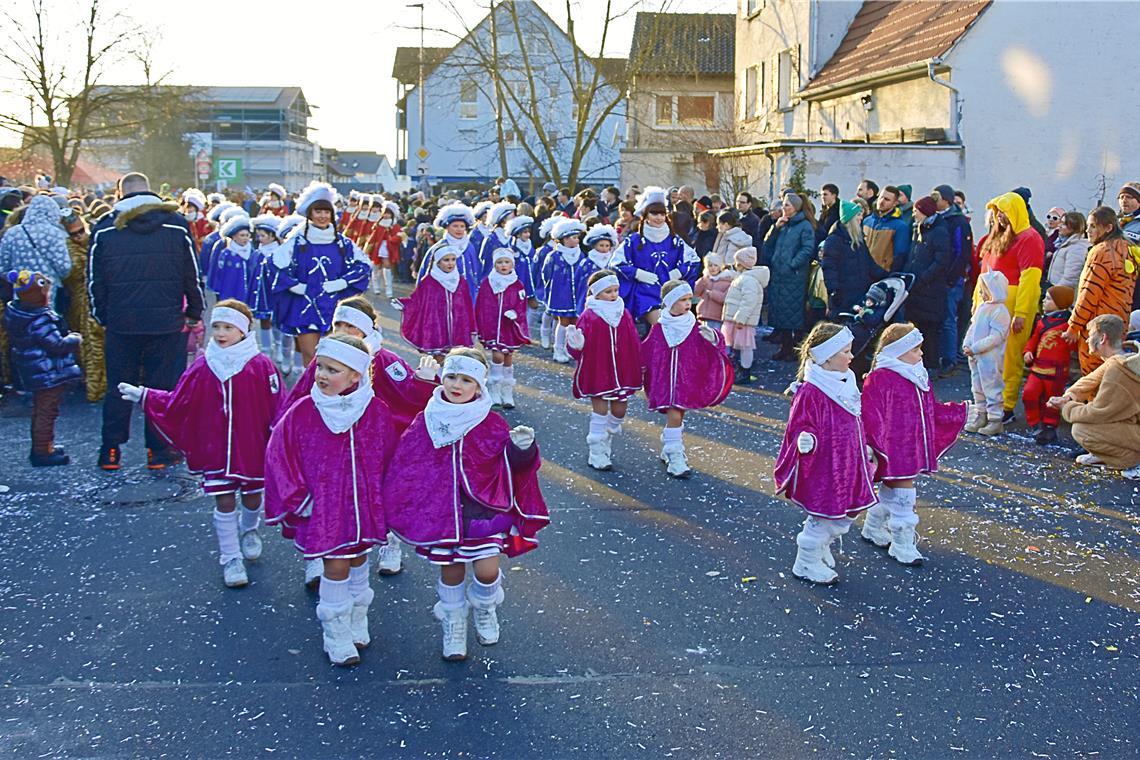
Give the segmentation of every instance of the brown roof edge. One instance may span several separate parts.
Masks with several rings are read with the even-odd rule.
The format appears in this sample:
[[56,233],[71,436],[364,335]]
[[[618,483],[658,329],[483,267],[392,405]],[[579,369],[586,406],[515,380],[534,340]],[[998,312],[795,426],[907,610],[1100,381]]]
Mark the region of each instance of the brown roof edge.
[[853,92],[872,84],[885,84],[915,78],[919,74],[925,74],[932,62],[938,72],[944,73],[950,69],[942,63],[940,58],[932,58],[901,65],[884,70],[872,72],[830,84],[814,87],[810,85],[805,89],[798,93],[797,98],[804,100],[816,100],[834,97]]

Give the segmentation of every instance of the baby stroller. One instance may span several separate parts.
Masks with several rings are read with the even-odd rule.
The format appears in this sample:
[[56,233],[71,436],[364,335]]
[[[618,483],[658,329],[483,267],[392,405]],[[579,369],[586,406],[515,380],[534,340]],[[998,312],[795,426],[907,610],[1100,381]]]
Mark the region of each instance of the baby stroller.
[[864,298],[862,305],[855,307],[855,313],[840,313],[838,322],[848,327],[854,337],[852,351],[854,358],[851,367],[857,377],[862,378],[871,368],[873,344],[885,327],[891,323],[906,299],[914,280],[913,273],[891,275],[871,285]]

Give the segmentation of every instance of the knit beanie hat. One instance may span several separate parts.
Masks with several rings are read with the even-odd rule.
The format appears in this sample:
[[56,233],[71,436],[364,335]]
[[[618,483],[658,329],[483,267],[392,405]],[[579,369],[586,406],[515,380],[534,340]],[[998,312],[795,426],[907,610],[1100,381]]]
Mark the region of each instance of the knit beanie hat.
[[704,260],[705,266],[714,265],[723,268],[725,265],[725,260],[722,255],[714,253],[710,253],[705,256]]
[[757,249],[751,245],[737,250],[734,254],[734,261],[736,265],[751,268],[755,266],[757,262]]
[[923,197],[914,202],[914,208],[926,217],[934,216],[937,212],[937,204],[931,196],[923,196]]
[[841,224],[845,224],[852,220],[862,209],[858,204],[851,201],[844,200],[840,201],[839,220]]
[[912,185],[908,184],[899,184],[895,186],[904,194],[905,194],[908,200],[912,199],[913,194],[912,189]]
[[47,305],[51,282],[50,278],[38,272],[26,270],[13,271],[7,272],[6,279],[11,284],[17,298],[23,305],[31,307],[42,307]]
[[1126,182],[1120,189],[1117,195],[1126,194],[1130,195],[1140,201],[1140,182]]
[[935,192],[937,193],[940,199],[952,204],[954,203],[954,190],[949,184],[942,184],[935,187],[932,192],[932,198]]
[[1074,302],[1075,296],[1075,291],[1071,286],[1056,285],[1048,288],[1047,292],[1050,296],[1056,305],[1058,310],[1066,310],[1071,308]]
[[787,192],[782,199],[794,207],[797,212],[802,211],[803,205],[803,200],[799,195],[793,192]]

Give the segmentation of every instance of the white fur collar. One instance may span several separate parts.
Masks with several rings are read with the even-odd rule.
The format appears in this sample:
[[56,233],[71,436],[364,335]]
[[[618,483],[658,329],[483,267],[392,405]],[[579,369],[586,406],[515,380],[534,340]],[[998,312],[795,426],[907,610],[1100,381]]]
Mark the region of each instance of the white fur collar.
[[669,237],[671,233],[668,224],[663,224],[659,227],[654,227],[645,223],[642,227],[642,235],[651,242],[656,243],[662,242]]
[[223,348],[212,339],[208,343],[205,352],[205,359],[208,367],[222,384],[242,371],[246,365],[259,351],[255,333],[251,331],[245,338],[231,346]]
[[492,402],[488,395],[482,394],[465,404],[454,404],[443,399],[443,386],[439,386],[434,389],[432,397],[428,402],[423,413],[426,426],[434,447],[438,449],[453,444],[461,439],[484,420],[491,411]]
[[620,297],[612,301],[605,301],[591,296],[587,298],[585,304],[586,308],[595,313],[605,321],[610,326],[614,328],[618,327],[622,318],[625,307],[624,301]]
[[362,376],[357,388],[350,392],[336,396],[330,396],[323,393],[314,382],[309,395],[327,428],[335,434],[341,434],[349,430],[363,415],[374,396],[373,388],[367,378]]
[[861,396],[854,373],[849,369],[844,373],[826,370],[813,361],[809,360],[806,368],[804,381],[813,385],[855,417],[861,415]]
[[459,284],[461,276],[457,266],[449,273],[445,273],[439,268],[438,264],[433,264],[428,274],[450,292],[454,293]]
[[674,348],[687,338],[696,325],[696,320],[691,310],[677,316],[673,315],[668,311],[663,309],[660,315],[658,323],[661,327],[666,341],[670,348]]
[[501,293],[511,285],[518,281],[518,275],[513,271],[507,275],[500,274],[497,270],[493,269],[488,274],[487,281],[496,295]]

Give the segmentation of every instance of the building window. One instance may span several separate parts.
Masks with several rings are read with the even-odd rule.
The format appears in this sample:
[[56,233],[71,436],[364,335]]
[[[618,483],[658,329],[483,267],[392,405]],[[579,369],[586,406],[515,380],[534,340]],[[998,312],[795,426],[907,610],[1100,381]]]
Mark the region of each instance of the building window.
[[760,97],[759,86],[760,70],[758,66],[751,66],[745,69],[744,106],[742,110],[744,119],[749,119],[758,115],[760,108]]
[[764,8],[766,0],[746,0],[746,15],[750,16],[759,12]]
[[694,95],[692,96],[678,96],[676,109],[677,117],[677,123],[684,126],[711,126],[715,118],[715,95]]
[[459,119],[475,119],[478,115],[478,87],[475,81],[471,80],[467,80],[461,83],[460,92],[460,100]]
[[512,129],[504,129],[503,132],[504,145],[509,148],[518,147],[518,134],[516,130]]
[[659,95],[655,97],[656,105],[656,112],[655,123],[660,126],[669,126],[673,124],[674,117],[673,110],[673,96],[667,96]]
[[794,67],[793,51],[789,49],[781,52],[778,57],[778,109],[791,109],[791,100],[794,86],[798,86],[798,80],[793,84]]

